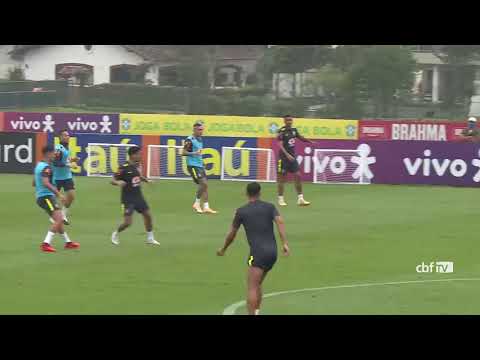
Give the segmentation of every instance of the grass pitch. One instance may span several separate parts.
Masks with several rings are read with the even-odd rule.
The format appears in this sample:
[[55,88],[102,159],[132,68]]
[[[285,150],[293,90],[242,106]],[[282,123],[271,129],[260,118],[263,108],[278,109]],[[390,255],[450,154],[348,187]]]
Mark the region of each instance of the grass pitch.
[[[66,228],[72,240],[82,243],[79,251],[63,250],[63,239],[56,236],[53,244],[59,252],[53,254],[41,253],[39,247],[49,225],[47,215],[36,205],[30,175],[1,175],[0,244],[0,314],[221,314],[228,305],[244,300],[246,265],[248,250],[243,228],[224,258],[219,258],[214,253],[222,244],[236,208],[245,203],[244,192],[246,183],[210,181],[210,205],[220,213],[216,216],[196,215],[191,209],[195,188],[191,181],[159,181],[142,187],[154,218],[154,230],[161,247],[148,247],[141,217],[135,214],[133,226],[121,234],[119,248],[111,244],[110,235],[121,219],[118,188],[111,186],[108,179],[76,177],[77,197],[70,214],[72,225]],[[305,184],[305,198],[313,203],[305,209],[296,206],[293,186],[289,185],[285,194],[289,207],[279,209],[285,220],[292,253],[289,258],[280,257],[264,285],[264,294],[311,288],[321,289],[299,292],[289,292],[263,299],[262,314],[480,314],[480,280],[429,281],[451,279],[480,279],[479,242],[478,238],[480,205],[476,198],[478,190],[470,188],[386,186],[381,185],[359,186]],[[454,261],[454,274],[418,273],[414,269],[419,264],[433,261]],[[263,184],[263,200],[275,202],[275,184]],[[383,285],[367,285],[417,280],[426,282]],[[245,314],[245,306],[238,306],[236,314]],[[366,283],[367,286],[339,287]]]

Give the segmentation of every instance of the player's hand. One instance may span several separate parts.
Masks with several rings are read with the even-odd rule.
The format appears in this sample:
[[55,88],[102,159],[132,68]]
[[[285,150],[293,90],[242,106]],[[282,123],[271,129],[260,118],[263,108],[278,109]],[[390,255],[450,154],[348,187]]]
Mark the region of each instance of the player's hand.
[[197,151],[193,154],[197,155],[201,155],[202,151],[200,150]]
[[79,159],[78,157],[74,157],[70,159],[71,162],[76,163],[80,160]]
[[288,154],[287,157],[288,160],[290,161],[294,161],[295,159],[292,155]]
[[225,250],[223,248],[219,248],[221,249],[218,249],[216,253],[217,253],[217,256],[224,256],[225,254]]
[[290,254],[290,250],[288,244],[283,244],[282,249],[284,256],[289,256]]
[[118,180],[117,182],[118,186],[120,186],[122,188],[126,186],[127,184],[126,182],[122,180]]

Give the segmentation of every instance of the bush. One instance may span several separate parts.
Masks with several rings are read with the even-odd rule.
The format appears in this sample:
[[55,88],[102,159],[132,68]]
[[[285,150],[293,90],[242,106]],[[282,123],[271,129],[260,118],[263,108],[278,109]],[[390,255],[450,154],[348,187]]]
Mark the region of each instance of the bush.
[[198,88],[168,87],[155,87],[139,84],[104,84],[81,89],[82,98],[81,103],[98,106],[143,107],[149,106],[164,109],[177,109],[181,108],[186,109],[189,107],[189,103],[197,101],[205,101],[206,91]]
[[208,110],[208,114],[212,114],[213,115],[218,114],[220,115],[227,114],[228,110],[228,101],[225,99],[221,97],[212,95],[207,96]]
[[230,103],[230,107],[228,112],[230,115],[245,116],[262,116],[264,112],[264,103],[262,98],[253,96],[248,96],[244,98],[237,98],[233,99]]
[[24,81],[25,79],[25,77],[23,69],[18,67],[14,67],[16,68],[10,69],[8,71],[8,80],[13,81]]

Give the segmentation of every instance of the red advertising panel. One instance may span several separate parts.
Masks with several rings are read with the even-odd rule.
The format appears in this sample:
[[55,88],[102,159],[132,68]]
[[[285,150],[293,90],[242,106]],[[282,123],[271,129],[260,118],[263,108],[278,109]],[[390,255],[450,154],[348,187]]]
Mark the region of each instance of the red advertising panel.
[[366,140],[389,140],[391,136],[391,122],[387,121],[379,120],[360,120],[359,123],[359,139]]
[[359,123],[359,139],[366,140],[381,140],[404,141],[458,141],[461,137],[461,131],[466,128],[466,123],[462,122],[438,121],[425,121],[403,120],[396,121],[386,120],[361,120]]

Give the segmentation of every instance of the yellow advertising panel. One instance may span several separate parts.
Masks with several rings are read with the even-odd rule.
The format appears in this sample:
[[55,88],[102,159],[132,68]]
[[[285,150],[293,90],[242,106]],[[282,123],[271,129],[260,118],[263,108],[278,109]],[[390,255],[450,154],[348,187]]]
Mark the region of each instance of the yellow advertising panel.
[[[283,119],[274,117],[252,117],[230,116],[211,116],[164,114],[120,114],[120,134],[139,135],[168,135],[187,136],[192,133],[193,122],[200,120],[204,122],[205,126],[204,136],[263,138],[275,137],[278,129],[283,125]],[[322,119],[314,119],[294,118],[294,125],[302,135],[308,138],[321,139],[358,140],[358,120]]]

